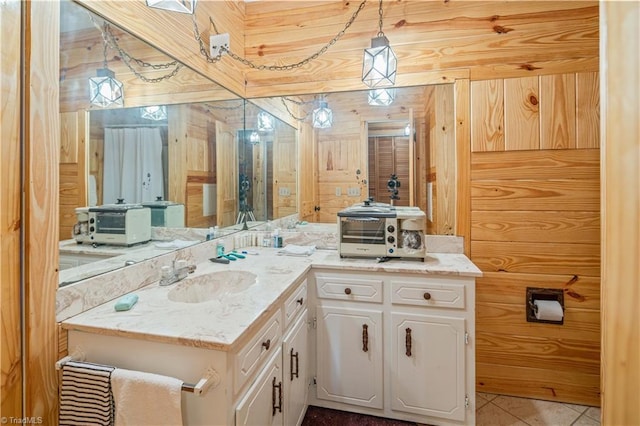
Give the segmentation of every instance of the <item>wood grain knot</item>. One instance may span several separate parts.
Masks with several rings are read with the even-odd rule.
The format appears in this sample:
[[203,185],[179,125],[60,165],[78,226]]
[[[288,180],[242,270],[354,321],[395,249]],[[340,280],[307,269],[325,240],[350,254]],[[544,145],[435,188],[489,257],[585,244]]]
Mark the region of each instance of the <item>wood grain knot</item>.
[[521,65],[520,64],[520,68],[528,71],[532,71],[534,70],[541,69],[540,67],[536,67],[530,64],[526,63]]
[[494,22],[498,20],[500,17],[500,15],[494,15],[490,18],[490,22]]
[[513,29],[497,25],[493,27],[494,32],[495,32],[499,34],[505,34],[509,32],[513,31]]
[[399,28],[405,26],[407,23],[408,22],[404,19],[403,19],[394,24],[395,29],[396,28]]
[[266,46],[263,44],[259,46],[258,55],[260,56],[264,56],[264,52],[263,50]]
[[532,105],[536,105],[538,104],[538,100],[536,96],[532,95],[529,98],[529,100]]

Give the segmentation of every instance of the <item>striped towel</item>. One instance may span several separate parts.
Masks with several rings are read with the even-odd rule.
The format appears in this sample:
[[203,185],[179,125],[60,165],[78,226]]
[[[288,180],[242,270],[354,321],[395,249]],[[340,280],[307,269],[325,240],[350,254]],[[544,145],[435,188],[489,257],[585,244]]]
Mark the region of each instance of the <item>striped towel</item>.
[[114,424],[114,403],[111,385],[111,377],[114,367],[83,362],[69,361],[62,366],[62,380],[60,394],[59,426],[66,426],[91,425],[110,426]]

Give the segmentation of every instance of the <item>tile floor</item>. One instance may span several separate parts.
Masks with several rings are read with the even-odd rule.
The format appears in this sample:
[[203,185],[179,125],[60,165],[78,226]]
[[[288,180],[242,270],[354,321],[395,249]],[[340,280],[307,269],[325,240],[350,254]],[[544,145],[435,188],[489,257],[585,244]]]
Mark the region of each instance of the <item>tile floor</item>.
[[[600,426],[600,408],[571,404],[483,393],[476,393],[476,426]],[[405,422],[315,407],[309,407],[302,426],[419,426],[412,422]]]
[[527,426],[600,426],[600,408],[571,404],[483,393],[476,393],[476,426]]

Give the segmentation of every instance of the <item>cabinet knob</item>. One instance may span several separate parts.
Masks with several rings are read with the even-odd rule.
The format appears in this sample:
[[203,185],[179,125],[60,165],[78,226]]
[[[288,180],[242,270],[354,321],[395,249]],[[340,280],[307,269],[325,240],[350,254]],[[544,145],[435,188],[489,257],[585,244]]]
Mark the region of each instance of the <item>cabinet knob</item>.
[[430,300],[431,298],[431,296],[429,292],[425,292],[423,296],[425,300]]
[[296,302],[301,305],[304,303],[304,298],[302,297],[298,299],[297,298]]
[[346,293],[344,294],[350,295],[352,291],[351,290],[351,289],[347,287],[348,288],[345,288],[344,292]]
[[269,338],[267,341],[266,339],[266,341],[262,343],[262,346],[267,350],[269,350],[271,341],[270,340]]

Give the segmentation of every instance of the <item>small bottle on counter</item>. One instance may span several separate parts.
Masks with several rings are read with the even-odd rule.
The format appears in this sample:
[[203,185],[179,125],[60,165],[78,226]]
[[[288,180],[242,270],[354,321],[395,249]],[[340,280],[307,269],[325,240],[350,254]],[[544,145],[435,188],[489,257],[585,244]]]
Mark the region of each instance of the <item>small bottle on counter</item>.
[[276,248],[282,248],[282,238],[279,234],[279,229],[275,229],[274,233],[273,234],[273,247]]
[[223,257],[224,255],[225,250],[224,243],[224,239],[218,239],[217,242],[216,249],[216,253],[217,257]]
[[206,241],[210,241],[210,240],[214,239],[214,227],[209,227],[208,233],[206,235]]

